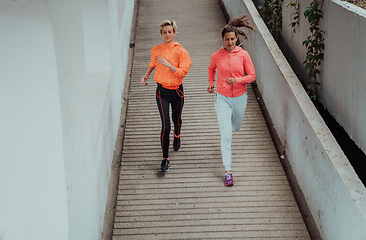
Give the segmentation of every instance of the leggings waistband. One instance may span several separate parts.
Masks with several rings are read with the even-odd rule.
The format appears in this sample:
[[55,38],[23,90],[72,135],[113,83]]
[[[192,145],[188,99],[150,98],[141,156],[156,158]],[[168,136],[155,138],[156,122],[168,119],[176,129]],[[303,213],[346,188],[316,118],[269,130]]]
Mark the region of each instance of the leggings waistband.
[[163,85],[159,83],[156,84],[160,87],[162,87],[169,90],[174,90],[172,91],[179,89],[181,89],[182,83],[181,85],[171,86]]

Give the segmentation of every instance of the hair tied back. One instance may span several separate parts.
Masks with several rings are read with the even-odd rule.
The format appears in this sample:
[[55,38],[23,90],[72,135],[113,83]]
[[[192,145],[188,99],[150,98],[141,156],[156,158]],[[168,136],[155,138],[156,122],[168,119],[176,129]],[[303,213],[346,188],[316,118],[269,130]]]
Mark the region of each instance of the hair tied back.
[[[250,32],[251,31],[255,31],[257,30],[254,24],[249,22],[249,21],[251,18],[251,17],[245,14],[239,17],[231,19],[227,25],[226,25],[222,31],[222,35],[224,38],[225,33],[228,32],[235,32],[236,35],[240,34],[241,35],[246,39],[248,38],[247,36]],[[250,30],[248,34],[237,28],[242,28],[240,27],[244,27]]]

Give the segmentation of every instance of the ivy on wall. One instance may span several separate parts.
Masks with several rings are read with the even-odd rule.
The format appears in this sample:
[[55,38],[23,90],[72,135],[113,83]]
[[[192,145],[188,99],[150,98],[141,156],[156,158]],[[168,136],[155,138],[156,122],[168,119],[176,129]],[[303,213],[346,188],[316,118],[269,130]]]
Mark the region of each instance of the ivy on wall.
[[291,6],[294,10],[294,11],[291,15],[291,23],[288,25],[292,27],[292,32],[293,34],[296,33],[296,26],[299,25],[300,16],[299,7],[300,9],[299,1],[294,1],[296,2],[291,2],[287,4],[287,7]]
[[323,15],[322,11],[320,8],[322,1],[318,0],[314,0],[307,9],[304,13],[304,15],[308,20],[310,26],[309,31],[310,29],[311,34],[302,44],[307,47],[306,59],[303,63],[305,67],[309,74],[309,83],[307,87],[307,91],[309,95],[313,101],[318,101],[319,97],[316,86],[320,85],[317,77],[320,73],[319,67],[324,58],[323,49],[324,51],[324,39],[323,37],[324,31],[320,29],[320,21]]
[[[324,58],[323,49],[324,51],[324,39],[323,37],[324,31],[320,29],[320,21],[323,15],[321,7],[323,0],[313,0],[310,5],[304,13],[304,15],[307,19],[310,25],[309,29],[311,34],[308,37],[302,44],[307,48],[306,58],[304,62],[305,68],[308,72],[309,84],[305,87],[310,98],[315,102],[319,99],[316,86],[320,85],[318,78],[320,72],[319,68]],[[279,33],[282,27],[282,14],[281,3],[284,0],[264,0],[262,4],[257,7],[261,15],[275,39],[278,42],[280,38],[276,37],[276,33]],[[299,0],[288,3],[287,7],[291,6],[296,10],[291,15],[291,23],[288,25],[292,27],[293,34],[296,33],[295,27],[299,24],[300,16]]]
[[281,2],[283,2],[283,0],[265,0],[262,4],[258,6],[258,9],[265,22],[269,29],[271,33],[274,37],[277,42],[279,41],[279,32],[281,31],[282,27],[282,13]]

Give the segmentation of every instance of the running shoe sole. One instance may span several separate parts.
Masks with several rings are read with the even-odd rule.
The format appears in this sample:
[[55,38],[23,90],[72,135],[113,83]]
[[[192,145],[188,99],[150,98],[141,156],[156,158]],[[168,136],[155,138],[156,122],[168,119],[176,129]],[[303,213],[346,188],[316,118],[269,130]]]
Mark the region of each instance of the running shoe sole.
[[[161,168],[160,168],[162,172],[170,171],[169,170],[170,164],[169,160],[162,160]],[[166,162],[163,161],[167,161],[168,163],[167,165]]]

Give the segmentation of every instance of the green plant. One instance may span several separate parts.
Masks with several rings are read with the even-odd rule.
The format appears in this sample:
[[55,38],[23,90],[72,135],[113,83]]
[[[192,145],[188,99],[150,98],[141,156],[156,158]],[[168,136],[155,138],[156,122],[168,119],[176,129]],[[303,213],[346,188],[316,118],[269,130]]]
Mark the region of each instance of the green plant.
[[324,31],[320,29],[319,24],[322,17],[322,10],[320,10],[320,6],[322,2],[319,0],[314,0],[307,9],[304,13],[304,15],[308,20],[310,26],[309,31],[310,29],[311,35],[302,43],[307,47],[306,59],[303,63],[305,67],[309,74],[309,83],[307,86],[307,91],[312,100],[315,101],[319,99],[316,86],[320,85],[317,77],[320,73],[319,66],[321,65],[321,61],[323,61],[324,56],[323,52],[324,48],[324,40],[323,35]]
[[259,11],[267,25],[272,35],[274,35],[277,33],[279,33],[282,27],[282,13],[281,2],[283,2],[283,0],[264,0],[263,4],[259,5],[258,8]]
[[294,8],[294,12],[291,14],[291,18],[292,22],[288,25],[292,27],[292,32],[295,33],[296,33],[296,25],[300,24],[299,23],[300,18],[299,15],[299,1],[295,1],[297,2],[291,2],[287,4],[287,8],[288,7],[290,6]]

